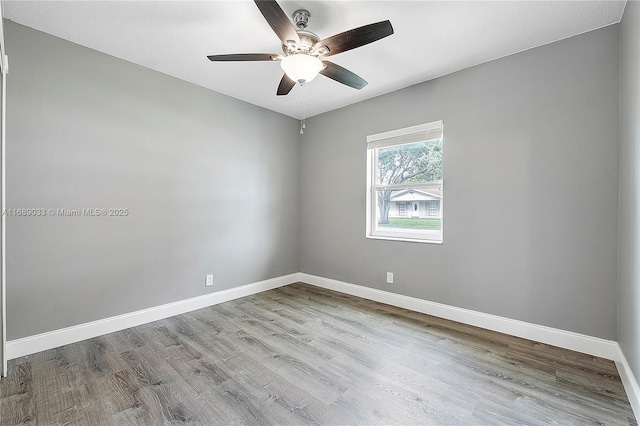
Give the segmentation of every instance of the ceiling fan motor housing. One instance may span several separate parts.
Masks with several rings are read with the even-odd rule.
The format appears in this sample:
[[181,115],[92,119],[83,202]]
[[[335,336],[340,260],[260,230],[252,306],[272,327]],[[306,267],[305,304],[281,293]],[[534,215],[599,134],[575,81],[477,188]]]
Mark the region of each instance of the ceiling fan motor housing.
[[289,55],[299,53],[311,54],[318,55],[314,50],[316,43],[320,40],[318,36],[311,32],[302,30],[298,30],[297,33],[300,39],[301,43],[299,44],[295,44],[288,43],[282,45],[283,52],[288,56]]
[[302,53],[303,54],[310,54],[317,57],[325,52],[317,52],[316,45],[320,39],[316,34],[306,30],[311,16],[310,12],[305,9],[299,9],[294,12],[292,16],[294,23],[297,28],[296,32],[298,35],[301,43],[299,44],[289,41],[288,41],[282,45],[282,49],[286,56]]

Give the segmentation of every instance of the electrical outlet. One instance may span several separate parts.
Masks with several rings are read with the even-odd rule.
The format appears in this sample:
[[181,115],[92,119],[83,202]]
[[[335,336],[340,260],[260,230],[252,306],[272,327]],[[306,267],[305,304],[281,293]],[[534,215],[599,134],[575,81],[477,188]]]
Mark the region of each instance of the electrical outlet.
[[387,283],[389,284],[393,284],[394,280],[394,276],[393,272],[387,272]]
[[213,284],[213,275],[206,275],[205,284],[205,286],[212,286]]

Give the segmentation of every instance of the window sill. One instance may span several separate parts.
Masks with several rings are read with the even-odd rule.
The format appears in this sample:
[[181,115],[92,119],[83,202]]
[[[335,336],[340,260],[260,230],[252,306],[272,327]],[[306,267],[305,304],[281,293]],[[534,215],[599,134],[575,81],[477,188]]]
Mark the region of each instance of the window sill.
[[406,242],[431,244],[442,245],[443,241],[419,239],[404,237],[379,236],[379,235],[366,235],[366,239],[375,239],[380,240],[397,241]]

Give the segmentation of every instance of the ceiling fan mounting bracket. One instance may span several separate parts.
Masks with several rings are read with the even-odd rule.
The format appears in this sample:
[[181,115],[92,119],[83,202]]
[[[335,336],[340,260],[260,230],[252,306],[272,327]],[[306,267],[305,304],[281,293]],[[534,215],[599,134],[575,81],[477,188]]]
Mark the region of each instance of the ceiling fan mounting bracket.
[[299,9],[294,12],[292,16],[293,17],[293,21],[298,29],[299,30],[305,30],[308,25],[311,15],[309,11],[304,9]]

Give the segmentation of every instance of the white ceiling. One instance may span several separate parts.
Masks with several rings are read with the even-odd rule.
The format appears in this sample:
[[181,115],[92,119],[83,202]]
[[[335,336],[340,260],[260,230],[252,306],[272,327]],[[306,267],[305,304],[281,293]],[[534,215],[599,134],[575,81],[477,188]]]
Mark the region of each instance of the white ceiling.
[[[514,53],[619,22],[625,6],[625,1],[313,1],[295,0],[278,2],[289,16],[299,8],[308,9],[312,15],[308,29],[322,38],[373,22],[390,19],[396,33],[372,44],[331,57],[332,61],[351,70],[370,83],[359,91],[320,76],[305,86],[306,114],[312,116]],[[252,1],[2,1],[3,16],[8,19],[65,39],[295,118],[300,118],[302,89],[296,86],[288,96],[277,97],[275,93],[282,74],[278,62],[213,63],[205,55],[231,53],[281,53],[280,42]]]

